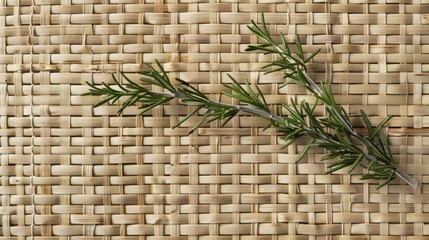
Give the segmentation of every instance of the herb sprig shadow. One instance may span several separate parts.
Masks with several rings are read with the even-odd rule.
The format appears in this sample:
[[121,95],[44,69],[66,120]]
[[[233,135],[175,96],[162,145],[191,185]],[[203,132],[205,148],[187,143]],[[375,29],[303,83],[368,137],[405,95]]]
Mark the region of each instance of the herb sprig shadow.
[[[195,106],[193,110],[172,127],[176,127],[203,111],[200,121],[191,129],[190,134],[200,127],[204,122],[221,121],[223,126],[241,111],[267,119],[270,126],[275,127],[281,135],[281,139],[285,141],[285,147],[293,143],[298,139],[304,137],[309,140],[297,158],[297,162],[301,160],[312,147],[321,147],[329,152],[321,159],[329,162],[325,173],[329,174],[342,169],[348,169],[349,174],[359,166],[367,170],[360,178],[366,180],[380,180],[379,189],[399,177],[416,189],[418,183],[395,164],[384,129],[391,117],[387,117],[375,126],[371,124],[368,115],[361,109],[360,116],[368,133],[366,136],[355,130],[346,111],[336,102],[330,84],[316,84],[307,73],[307,64],[319,53],[320,49],[310,54],[305,54],[298,36],[294,45],[295,52],[292,52],[292,44],[288,43],[284,34],[279,34],[280,42],[275,41],[266,26],[264,15],[261,16],[262,22],[261,27],[254,22],[248,27],[251,32],[257,36],[261,43],[249,46],[245,51],[276,55],[277,59],[262,67],[268,74],[274,72],[282,72],[285,80],[281,87],[291,84],[297,84],[312,93],[316,98],[316,102],[312,104],[305,101],[297,103],[292,100],[290,105],[284,104],[278,106],[277,114],[272,111],[258,86],[252,86],[247,80],[243,86],[233,76],[229,76],[232,83],[224,85],[230,92],[223,95],[237,100],[241,103],[237,105],[213,101],[186,81],[181,79],[176,79],[179,84],[173,84],[165,70],[157,60],[154,66],[148,65],[149,71],[140,73],[144,76],[141,80],[143,84],[157,86],[165,90],[161,92],[153,91],[134,82],[121,72],[126,82],[122,84],[112,75],[116,87],[112,87],[104,83],[100,87],[87,83],[90,87],[86,95],[104,96],[94,107],[107,103],[114,104],[120,100],[124,99],[117,113],[121,115],[127,107],[138,104],[142,114],[156,107],[164,104],[174,99],[179,99],[181,104]],[[315,117],[315,109],[319,104],[323,104],[326,110],[326,116],[322,118]]]

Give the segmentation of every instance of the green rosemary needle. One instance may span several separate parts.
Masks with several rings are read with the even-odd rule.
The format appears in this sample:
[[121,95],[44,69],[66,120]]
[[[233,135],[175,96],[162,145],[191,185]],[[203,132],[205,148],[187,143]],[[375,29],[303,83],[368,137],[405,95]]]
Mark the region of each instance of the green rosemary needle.
[[[197,129],[205,122],[220,120],[223,126],[241,111],[269,120],[269,126],[275,127],[287,147],[301,137],[305,137],[307,141],[306,145],[297,158],[297,162],[301,160],[312,147],[321,147],[329,152],[321,159],[330,161],[325,173],[329,174],[345,168],[351,172],[359,166],[367,170],[360,178],[364,180],[381,180],[379,188],[399,177],[415,189],[418,182],[396,166],[385,134],[383,129],[392,117],[387,117],[376,126],[372,126],[367,115],[361,110],[361,117],[368,134],[367,136],[355,130],[346,111],[336,102],[329,84],[316,84],[309,76],[307,72],[307,63],[318,54],[319,50],[312,53],[308,56],[304,53],[299,37],[296,38],[295,47],[296,51],[292,53],[290,44],[286,40],[284,35],[280,33],[280,43],[275,42],[266,27],[263,14],[261,27],[254,22],[247,28],[261,40],[260,44],[247,46],[246,52],[256,51],[265,54],[275,54],[277,59],[262,67],[267,70],[266,74],[281,71],[284,75],[285,82],[281,87],[291,84],[298,84],[313,94],[316,98],[316,103],[312,104],[304,101],[298,104],[292,100],[290,105],[283,104],[278,107],[277,114],[272,111],[258,86],[251,86],[247,80],[243,86],[230,75],[232,83],[224,85],[229,91],[225,96],[238,100],[241,104],[235,105],[213,101],[183,79],[176,79],[179,84],[174,85],[160,63],[156,61],[155,66],[148,65],[150,71],[142,72],[142,83],[157,86],[165,90],[161,92],[153,91],[130,80],[125,74],[121,73],[126,82],[122,84],[112,75],[117,87],[112,87],[104,83],[99,87],[89,83],[90,89],[85,95],[104,96],[93,106],[96,107],[106,103],[113,104],[124,98],[117,114],[121,114],[128,107],[139,103],[142,114],[156,107],[164,104],[174,99],[179,99],[181,104],[194,106],[194,110],[178,122],[174,127],[179,126],[190,118],[204,111],[203,116],[190,132],[191,133]],[[327,117],[319,118],[315,117],[314,111],[319,102],[324,104],[327,113]]]

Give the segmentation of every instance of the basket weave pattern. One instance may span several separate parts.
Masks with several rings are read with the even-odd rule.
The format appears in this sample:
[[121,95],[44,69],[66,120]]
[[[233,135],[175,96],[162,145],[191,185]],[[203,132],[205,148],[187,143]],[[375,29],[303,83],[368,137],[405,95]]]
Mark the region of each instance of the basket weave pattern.
[[[181,1],[139,0],[116,1],[100,0],[28,1],[9,0],[0,2],[0,212],[1,220],[0,239],[135,239],[264,239],[421,239],[429,236],[428,175],[428,121],[429,23],[429,2],[425,0],[401,1],[380,0],[368,1],[349,0],[327,1]],[[221,98],[222,84],[230,82],[226,74],[259,85],[270,103],[287,103],[291,100],[315,100],[294,84],[278,90],[283,80],[280,75],[265,75],[258,69],[273,57],[244,53],[245,46],[258,40],[246,28],[252,19],[260,23],[260,12],[264,12],[271,33],[285,33],[291,42],[296,35],[301,36],[305,52],[323,49],[310,65],[313,79],[331,83],[338,101],[349,112],[357,126],[362,124],[356,116],[364,108],[374,124],[388,115],[395,115],[387,132],[398,164],[421,183],[416,191],[398,180],[378,191],[376,182],[361,182],[361,169],[349,174],[345,171],[331,175],[324,175],[325,163],[319,161],[324,153],[320,150],[312,150],[301,163],[295,165],[295,158],[303,148],[303,141],[283,149],[274,129],[264,131],[265,121],[243,114],[234,119],[223,129],[218,122],[207,124],[192,134],[187,133],[198,120],[194,118],[179,128],[170,129],[190,108],[173,104],[155,109],[141,117],[137,107],[129,107],[121,117],[116,115],[118,106],[91,107],[100,98],[79,96],[88,90],[85,80],[94,84],[113,83],[110,76],[122,71],[137,82],[140,76],[135,73],[146,69],[145,64],[158,59],[171,74],[189,82],[213,99],[231,103],[230,99]],[[323,106],[315,111],[323,116]]]

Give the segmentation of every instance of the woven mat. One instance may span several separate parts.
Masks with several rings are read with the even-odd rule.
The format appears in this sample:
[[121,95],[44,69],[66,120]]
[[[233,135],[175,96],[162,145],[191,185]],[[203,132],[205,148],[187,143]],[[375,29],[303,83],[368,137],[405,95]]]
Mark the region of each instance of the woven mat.
[[[399,1],[384,0],[294,1],[176,1],[40,0],[8,0],[0,2],[0,191],[1,239],[205,239],[422,239],[429,236],[428,146],[429,108],[428,88],[429,56],[429,5],[427,0]],[[113,83],[110,76],[124,70],[131,79],[138,80],[137,72],[157,58],[174,76],[187,80],[214,99],[218,99],[229,74],[259,84],[271,104],[311,98],[304,90],[292,85],[279,91],[277,87],[283,81],[279,75],[264,75],[257,69],[271,57],[244,53],[245,46],[256,41],[246,28],[252,19],[260,23],[260,12],[264,12],[271,32],[302,36],[305,51],[323,50],[310,66],[314,79],[331,83],[338,101],[352,116],[364,109],[375,124],[388,115],[394,115],[388,131],[396,161],[421,183],[415,191],[399,180],[377,191],[377,182],[359,181],[360,170],[350,175],[345,171],[332,175],[322,175],[326,167],[320,160],[324,152],[314,149],[299,165],[293,162],[303,148],[302,141],[282,150],[274,130],[262,131],[266,123],[243,113],[223,129],[218,122],[204,125],[198,132],[187,135],[197,118],[179,128],[170,129],[188,111],[187,107],[167,105],[140,117],[136,107],[129,108],[122,117],[115,116],[118,106],[91,107],[99,98],[79,96],[88,90],[85,80],[98,85],[103,81]]]

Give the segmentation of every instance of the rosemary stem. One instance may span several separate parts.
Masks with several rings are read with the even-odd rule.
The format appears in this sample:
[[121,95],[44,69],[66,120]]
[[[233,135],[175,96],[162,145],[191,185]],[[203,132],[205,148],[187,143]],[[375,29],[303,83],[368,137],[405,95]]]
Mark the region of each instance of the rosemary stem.
[[320,87],[313,81],[307,73],[306,71],[302,71],[303,74],[306,79],[310,85],[310,86],[319,97],[322,95],[322,91]]
[[[403,170],[400,168],[395,166],[395,174],[403,180],[408,184],[415,189],[416,189],[418,184],[417,181],[408,174]],[[373,161],[375,159],[373,156],[366,154],[364,155],[365,159],[369,161]]]
[[[284,124],[284,119],[279,116],[263,110],[247,106],[237,105],[218,102],[213,101],[209,100],[208,102],[211,104],[216,105],[221,107],[232,108],[254,115],[257,115],[266,119],[272,120],[280,124]],[[395,166],[395,174],[402,179],[408,184],[414,188],[417,188],[417,181],[401,169]],[[184,94],[180,92],[172,93],[162,92],[150,91],[151,94],[164,96],[173,97],[180,100],[186,98]],[[320,135],[318,138],[326,142],[333,142],[334,140],[330,138],[325,135]],[[317,92],[321,91],[319,87],[309,78],[308,79],[309,83],[313,86],[315,91]],[[358,138],[363,143],[362,139],[364,137],[353,130],[351,134]],[[371,155],[365,154],[365,159],[369,161],[374,161],[372,160],[377,159]],[[302,127],[308,131],[312,130],[306,127]],[[338,111],[335,108],[334,111]],[[307,77],[309,75],[305,74]]]
[[405,181],[407,183],[415,189],[416,189],[418,184],[416,180],[409,175],[403,170],[399,168],[396,168],[395,174]]
[[[222,107],[237,109],[238,110],[260,116],[266,119],[269,119],[278,122],[282,122],[283,120],[284,119],[279,116],[263,110],[250,107],[246,106],[230,104],[218,102],[213,101],[209,100],[208,103]],[[181,99],[186,98],[186,96],[182,93],[181,92],[171,93],[164,92],[150,91],[151,94],[164,96],[173,97],[180,100]]]

